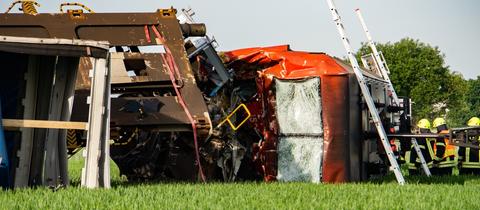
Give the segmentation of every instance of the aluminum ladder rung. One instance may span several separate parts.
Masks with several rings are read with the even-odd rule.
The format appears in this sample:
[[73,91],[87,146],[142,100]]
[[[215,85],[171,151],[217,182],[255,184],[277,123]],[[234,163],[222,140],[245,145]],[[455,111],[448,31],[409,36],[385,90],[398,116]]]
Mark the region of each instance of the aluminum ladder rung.
[[[363,29],[367,38],[368,44],[372,51],[375,65],[377,65],[377,69],[379,69],[381,74],[383,78],[387,83],[387,88],[392,94],[392,98],[394,103],[398,106],[401,104],[392,84],[387,71],[388,67],[386,61],[383,56],[383,54],[380,54],[367,27],[360,9],[356,9],[355,11],[359,20],[360,20]],[[423,155],[420,150],[416,139],[412,137],[411,141],[414,146],[416,152],[421,161],[423,170],[427,176],[431,176],[430,170],[429,170]]]
[[391,146],[382,123],[380,117],[365,81],[363,74],[360,69],[358,62],[352,50],[344,29],[343,24],[334,4],[333,0],[327,0],[333,19],[336,25],[344,46],[348,54],[349,59],[353,69],[359,83],[360,88],[364,97],[376,128],[381,140],[383,146],[385,150],[393,171],[396,177],[397,181],[400,185],[404,185],[405,181],[398,164],[396,158],[393,153]]
[[424,171],[425,175],[430,176],[431,176],[431,173],[426,162],[418,144],[417,140],[414,138],[412,138],[411,141],[412,145],[413,145],[415,150],[417,154],[420,159],[422,167],[422,168]]

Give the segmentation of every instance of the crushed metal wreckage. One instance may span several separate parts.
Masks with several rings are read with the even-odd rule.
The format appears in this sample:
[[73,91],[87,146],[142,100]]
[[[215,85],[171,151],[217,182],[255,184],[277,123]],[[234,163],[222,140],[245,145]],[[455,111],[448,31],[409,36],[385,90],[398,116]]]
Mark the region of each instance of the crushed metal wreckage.
[[[237,133],[250,134],[247,147],[251,149],[253,163],[264,180],[328,182],[335,182],[356,181],[366,179],[369,175],[366,169],[367,164],[374,164],[379,158],[371,162],[362,158],[360,149],[362,144],[377,143],[368,140],[362,141],[358,138],[362,133],[360,123],[363,110],[359,105],[361,101],[358,88],[352,70],[345,62],[322,53],[314,53],[291,51],[288,45],[271,47],[242,49],[224,53],[224,58],[228,68],[234,69],[235,77],[233,89],[245,90],[241,102],[246,104],[252,114],[248,124]],[[379,77],[370,73],[371,78]],[[363,151],[376,153],[376,149],[372,151]],[[244,143],[246,138],[239,141]]]
[[[370,129],[369,125],[362,129],[362,116],[368,115],[361,105],[361,99],[356,81],[350,67],[342,61],[322,53],[297,52],[289,50],[287,46],[245,49],[217,54],[214,47],[215,41],[206,35],[205,25],[194,22],[191,11],[185,10],[166,9],[151,13],[91,13],[72,11],[54,14],[20,15],[3,14],[0,34],[13,36],[48,37],[73,37],[92,40],[107,40],[110,44],[111,89],[110,156],[129,180],[216,180],[233,181],[243,180],[337,182],[364,180],[370,175],[369,165],[378,165],[386,169],[385,159],[377,155],[377,142],[367,138],[358,140],[363,131]],[[89,59],[82,58],[79,65],[72,116],[73,121],[85,121],[88,95],[91,85],[88,80],[89,72],[93,65]],[[69,154],[73,154],[86,144],[84,132],[70,130],[67,141]],[[381,80],[376,74],[366,73],[374,81]],[[37,23],[29,33],[22,33],[32,27],[31,23]],[[384,92],[377,88],[379,96]],[[155,50],[145,48],[155,46]]]
[[[276,181],[341,182],[358,181],[386,174],[389,169],[387,155],[381,146],[352,67],[343,60],[321,53],[292,51],[288,45],[242,49],[219,53],[215,50],[216,40],[206,35],[206,25],[194,22],[192,10],[161,9],[151,13],[96,13],[82,5],[63,5],[83,7],[52,14],[44,14],[24,9],[24,14],[0,14],[0,36],[107,41],[109,50],[107,57],[110,83],[109,118],[110,128],[102,132],[109,136],[109,154],[128,181],[165,180],[198,181],[242,181],[253,180]],[[407,102],[401,107],[393,105],[385,86],[386,82],[376,69],[361,69],[386,128],[400,132],[396,138],[410,138],[399,134],[410,133],[410,109]],[[44,134],[41,129],[22,129],[6,141],[8,145],[12,180],[8,185],[17,187],[39,185],[57,186],[40,173],[30,174],[31,169],[44,170],[42,165],[22,156],[26,152],[19,150],[22,136]],[[91,81],[91,71],[97,64],[94,57],[101,53],[90,47],[75,49],[79,57],[70,121],[88,123],[92,88],[96,86]],[[66,148],[70,157],[88,145],[88,131],[68,129],[65,134]],[[20,104],[4,104],[2,106],[3,116],[11,116],[28,106]],[[407,145],[395,151],[400,156],[411,147]],[[8,98],[20,101],[25,97],[19,93]],[[464,129],[455,132],[459,139],[465,139]],[[38,155],[44,148],[34,148],[32,152]],[[26,82],[20,82],[15,89],[22,89]],[[35,115],[39,118],[47,114],[42,112]],[[68,184],[66,175],[61,181]],[[104,146],[101,151],[108,151]]]

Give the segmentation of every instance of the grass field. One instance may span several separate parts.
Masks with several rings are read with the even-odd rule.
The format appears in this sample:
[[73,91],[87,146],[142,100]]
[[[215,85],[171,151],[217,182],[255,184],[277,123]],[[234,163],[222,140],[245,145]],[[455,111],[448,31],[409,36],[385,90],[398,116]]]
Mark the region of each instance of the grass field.
[[112,190],[91,190],[79,188],[80,172],[83,162],[79,157],[75,157],[70,160],[70,170],[72,178],[72,187],[54,192],[48,189],[29,189],[1,192],[0,197],[0,209],[443,209],[480,209],[480,177],[468,176],[437,177],[433,178],[419,177],[406,177],[409,183],[405,186],[398,186],[393,177],[361,184],[319,184],[297,183],[236,183],[232,184],[216,183],[203,184],[181,183],[163,183],[136,185],[130,185],[123,179],[118,176],[118,169],[112,168]]

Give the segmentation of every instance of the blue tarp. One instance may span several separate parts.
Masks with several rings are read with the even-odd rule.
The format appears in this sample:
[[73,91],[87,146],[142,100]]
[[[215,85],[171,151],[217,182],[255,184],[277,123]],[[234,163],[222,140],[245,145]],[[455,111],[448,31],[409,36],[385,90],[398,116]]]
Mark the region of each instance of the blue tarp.
[[4,188],[9,186],[9,162],[7,148],[2,122],[2,118],[1,99],[0,102],[0,155],[1,159],[0,168],[0,186],[4,187]]

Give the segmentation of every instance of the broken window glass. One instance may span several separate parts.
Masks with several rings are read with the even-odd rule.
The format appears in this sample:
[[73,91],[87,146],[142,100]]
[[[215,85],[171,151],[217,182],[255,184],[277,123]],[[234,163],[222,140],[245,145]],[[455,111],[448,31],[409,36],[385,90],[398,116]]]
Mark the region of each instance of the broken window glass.
[[311,78],[302,80],[275,80],[276,88],[276,111],[280,134],[278,145],[278,171],[277,180],[282,181],[305,181],[319,183],[321,180],[321,169],[323,150],[323,131],[321,113],[320,78]]

